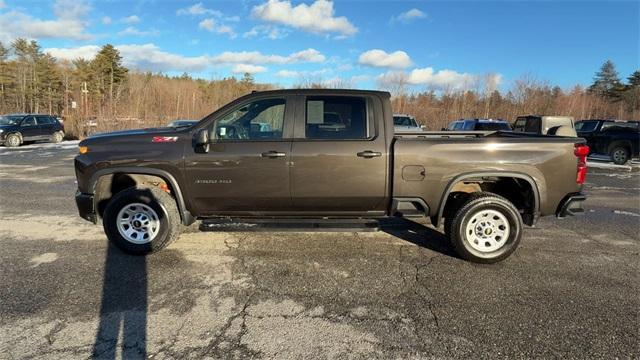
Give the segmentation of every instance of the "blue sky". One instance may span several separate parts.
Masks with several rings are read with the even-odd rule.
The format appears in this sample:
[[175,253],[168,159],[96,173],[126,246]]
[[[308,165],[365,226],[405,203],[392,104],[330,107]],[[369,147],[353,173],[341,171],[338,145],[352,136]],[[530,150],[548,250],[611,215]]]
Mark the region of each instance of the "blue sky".
[[599,2],[593,1],[334,1],[323,0],[305,1],[269,0],[251,1],[84,1],[78,0],[30,1],[0,0],[0,41],[6,43],[19,36],[36,39],[46,51],[61,59],[90,58],[102,44],[112,43],[121,51],[126,65],[132,68],[175,74],[186,72],[198,77],[212,79],[252,72],[257,80],[288,86],[305,80],[335,82],[363,88],[403,86],[413,90],[475,88],[480,80],[506,90],[514,80],[526,74],[565,88],[578,84],[588,85],[600,65],[607,59],[614,61],[623,79],[640,66],[640,1]]

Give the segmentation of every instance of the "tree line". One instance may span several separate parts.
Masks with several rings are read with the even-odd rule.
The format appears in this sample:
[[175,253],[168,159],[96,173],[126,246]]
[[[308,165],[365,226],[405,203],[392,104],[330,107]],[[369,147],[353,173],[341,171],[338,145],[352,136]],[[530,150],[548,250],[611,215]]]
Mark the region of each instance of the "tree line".
[[[104,131],[124,128],[162,125],[176,118],[198,119],[236,98],[252,91],[276,88],[271,84],[257,84],[249,73],[240,78],[230,77],[214,80],[195,79],[186,74],[178,76],[131,71],[124,66],[119,51],[110,44],[104,45],[93,59],[78,59],[71,61],[61,61],[44,52],[35,40],[17,39],[7,45],[0,43],[0,113],[22,112],[27,113],[48,113],[64,117],[66,131],[72,136],[83,136],[90,131]],[[526,114],[569,115],[577,119],[598,118],[640,119],[640,71],[636,71],[625,80],[621,80],[612,61],[607,61],[595,75],[593,84],[586,88],[578,86],[565,90],[528,76],[516,80],[508,91],[499,92],[489,80],[483,83],[481,78],[471,91],[426,89],[418,92],[410,92],[401,87],[392,89],[394,111],[411,114],[430,129],[439,129],[452,120],[463,118],[499,118],[512,121],[516,116]],[[319,80],[302,79],[296,87],[350,87],[347,81],[328,83]]]

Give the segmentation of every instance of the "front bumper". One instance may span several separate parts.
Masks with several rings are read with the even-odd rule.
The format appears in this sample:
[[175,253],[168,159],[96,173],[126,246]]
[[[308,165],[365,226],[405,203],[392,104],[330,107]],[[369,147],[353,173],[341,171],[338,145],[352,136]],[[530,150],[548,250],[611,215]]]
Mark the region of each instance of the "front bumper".
[[584,215],[584,209],[582,205],[585,200],[586,200],[586,196],[580,193],[574,193],[566,196],[561,202],[555,215],[559,218],[563,218],[568,216]]
[[76,203],[80,217],[95,224],[97,223],[97,215],[95,211],[94,202],[94,196],[91,194],[87,194],[77,191],[75,197]]

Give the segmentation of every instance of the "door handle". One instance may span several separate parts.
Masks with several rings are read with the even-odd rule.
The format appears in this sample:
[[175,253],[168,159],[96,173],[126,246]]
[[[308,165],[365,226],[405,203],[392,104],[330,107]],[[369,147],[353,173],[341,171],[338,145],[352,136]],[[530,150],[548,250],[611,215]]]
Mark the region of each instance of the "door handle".
[[365,151],[359,152],[358,151],[357,156],[359,157],[370,158],[383,156],[381,152],[376,152],[368,150]]
[[270,158],[274,158],[285,157],[286,155],[286,154],[282,152],[272,151],[267,151],[269,152],[264,152],[260,155],[263,157]]

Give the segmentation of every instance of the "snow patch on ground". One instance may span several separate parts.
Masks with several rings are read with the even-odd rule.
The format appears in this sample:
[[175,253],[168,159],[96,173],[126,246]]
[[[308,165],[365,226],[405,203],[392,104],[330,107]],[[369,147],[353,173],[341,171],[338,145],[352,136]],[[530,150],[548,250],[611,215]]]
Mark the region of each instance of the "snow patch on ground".
[[37,142],[32,144],[24,145],[14,148],[0,147],[0,155],[6,155],[12,153],[19,153],[37,150],[42,149],[52,150],[65,149],[73,149],[77,147],[80,141],[78,140],[72,140],[70,141],[64,141],[60,143],[45,143],[47,142],[39,143]]
[[640,214],[628,211],[618,210],[614,210],[612,211],[616,214],[625,215],[629,216],[640,217]]

